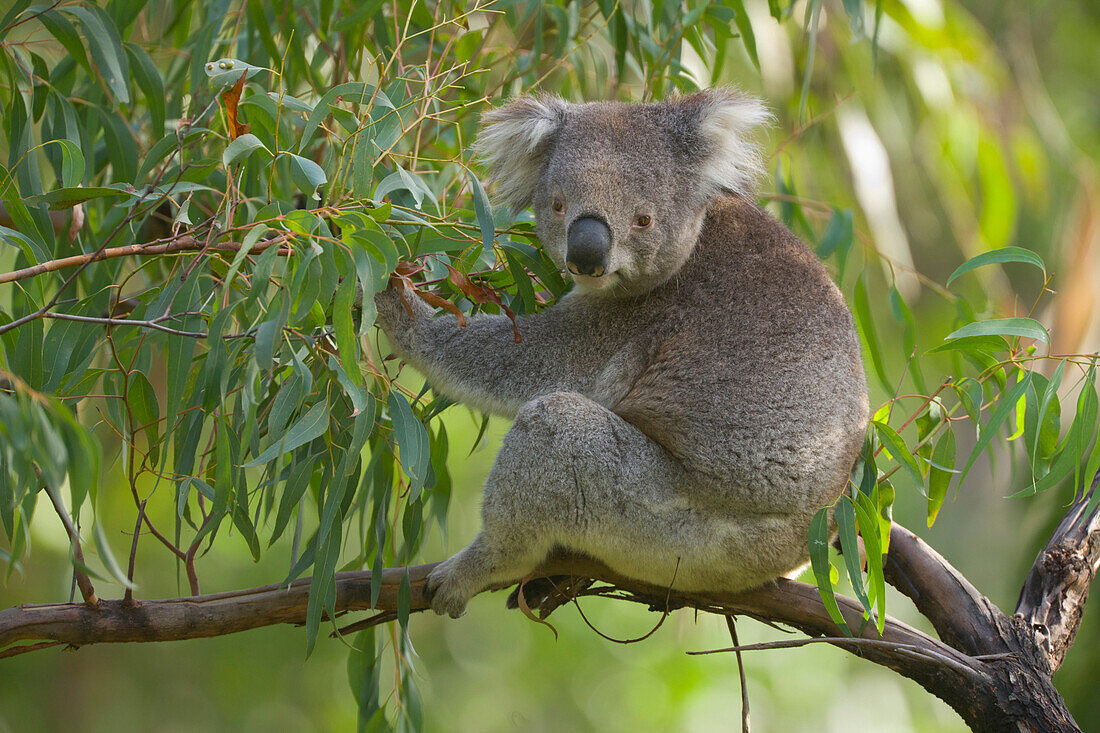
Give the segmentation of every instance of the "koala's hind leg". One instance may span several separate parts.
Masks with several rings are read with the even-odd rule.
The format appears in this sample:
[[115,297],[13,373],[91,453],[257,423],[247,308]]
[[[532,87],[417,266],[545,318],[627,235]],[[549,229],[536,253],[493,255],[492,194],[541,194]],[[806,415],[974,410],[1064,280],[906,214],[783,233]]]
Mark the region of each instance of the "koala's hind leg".
[[[622,418],[579,393],[557,392],[528,401],[519,410],[488,479],[484,494],[482,531],[470,545],[438,566],[429,577],[428,588],[433,610],[455,616],[462,614],[470,597],[488,587],[515,582],[534,570],[556,544],[602,558],[675,552],[670,541],[678,532],[677,523],[683,520],[682,498],[677,499],[673,488],[681,484],[683,469],[666,451]],[[677,560],[673,555],[669,560],[670,573]]]

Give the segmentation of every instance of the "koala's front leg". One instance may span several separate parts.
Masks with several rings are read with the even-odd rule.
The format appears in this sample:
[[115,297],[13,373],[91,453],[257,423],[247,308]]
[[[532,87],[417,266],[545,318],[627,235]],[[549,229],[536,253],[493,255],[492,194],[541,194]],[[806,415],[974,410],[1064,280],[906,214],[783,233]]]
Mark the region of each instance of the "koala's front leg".
[[685,520],[685,505],[675,495],[684,475],[678,463],[658,445],[619,416],[580,394],[558,391],[525,403],[517,414],[484,488],[483,529],[470,545],[435,568],[428,579],[428,591],[434,611],[456,617],[463,613],[469,598],[487,588],[518,581],[535,569],[555,545],[585,552],[607,562],[616,562],[620,571],[639,576],[621,563],[635,557],[663,582],[672,582],[677,562],[678,524]]
[[433,387],[453,398],[488,412],[510,416],[524,403],[537,396],[557,390],[588,391],[603,353],[605,341],[591,335],[583,340],[574,336],[591,328],[591,320],[582,307],[561,303],[535,316],[521,317],[516,321],[523,340],[516,344],[512,321],[508,317],[480,314],[469,317],[465,326],[460,326],[453,315],[445,313],[438,316],[413,293],[406,292],[403,303],[396,289],[392,287],[375,296],[378,322],[398,353],[426,376]]

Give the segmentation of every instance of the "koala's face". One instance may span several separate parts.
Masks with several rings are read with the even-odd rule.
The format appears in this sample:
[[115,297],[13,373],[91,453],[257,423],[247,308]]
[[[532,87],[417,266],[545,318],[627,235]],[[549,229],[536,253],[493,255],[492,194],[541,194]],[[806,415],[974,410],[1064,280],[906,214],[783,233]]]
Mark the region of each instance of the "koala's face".
[[759,165],[756,149],[746,134],[748,128],[766,121],[767,114],[757,101],[727,91],[706,92],[670,102],[651,104],[596,103],[573,105],[554,98],[524,98],[490,114],[478,146],[498,182],[498,195],[517,209],[532,205],[541,242],[548,255],[571,274],[581,292],[611,296],[640,295],[674,276],[694,250],[708,202],[717,195],[749,193]]

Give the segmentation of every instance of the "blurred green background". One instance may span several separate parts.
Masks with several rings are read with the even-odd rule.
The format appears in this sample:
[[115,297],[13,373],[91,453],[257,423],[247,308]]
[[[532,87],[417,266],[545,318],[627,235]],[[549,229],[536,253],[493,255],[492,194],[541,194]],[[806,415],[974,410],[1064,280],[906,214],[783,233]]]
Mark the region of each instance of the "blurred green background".
[[[876,4],[868,1],[859,30],[839,0],[822,4],[811,61],[809,2],[781,3],[783,22],[774,19],[765,0],[743,3],[755,41],[759,72],[743,43],[732,42],[706,59],[684,42],[680,70],[667,76],[640,67],[614,81],[599,72],[604,30],[592,4],[496,3],[507,16],[477,20],[488,76],[464,92],[519,93],[532,82],[572,99],[658,97],[700,83],[733,83],[764,97],[778,117],[766,140],[773,177],[761,190],[775,212],[794,199],[811,233],[821,234],[833,207],[853,209],[858,234],[888,258],[870,262],[897,283],[917,318],[917,345],[927,349],[940,341],[956,307],[936,289],[960,262],[986,249],[1012,244],[1038,251],[1057,276],[1036,316],[1051,328],[1058,353],[1100,350],[1100,322],[1095,294],[1100,283],[1100,93],[1100,6],[1094,0],[1022,1],[897,0],[884,2],[876,43],[870,39]],[[737,730],[740,702],[737,666],[731,655],[687,657],[685,651],[724,647],[730,642],[722,619],[679,612],[645,642],[621,646],[601,639],[567,606],[551,617],[559,636],[504,607],[504,594],[485,594],[457,622],[416,614],[409,626],[427,731]],[[43,651],[0,662],[0,731],[331,731],[355,729],[357,710],[346,679],[347,646],[324,637],[307,660],[303,630],[281,626],[207,641]],[[756,731],[963,731],[956,714],[911,682],[829,646],[747,653],[744,658]],[[900,479],[894,517],[921,534],[1003,609],[1012,608],[1022,579],[1068,496],[1004,500],[1014,484],[1007,462],[994,472],[982,461],[932,529],[925,530],[925,499]],[[465,545],[477,529],[480,488],[507,424],[493,420],[486,441],[470,454],[480,424],[460,406],[446,412],[454,490],[445,536],[433,528],[419,558],[437,560]],[[68,599],[71,579],[65,535],[56,522],[35,521],[31,553],[0,591],[0,606]],[[255,564],[241,538],[227,535],[199,564],[205,593],[270,583],[285,576],[290,546],[282,540]],[[1094,603],[1056,681],[1083,730],[1100,729],[1100,699],[1093,691],[1100,674],[1100,613]],[[1033,276],[1013,270],[972,283],[974,299],[1002,312],[1026,311],[1041,289]],[[586,598],[584,612],[601,632],[620,639],[641,636],[658,618],[638,606]],[[143,538],[139,598],[169,597],[187,593],[172,561]],[[519,82],[494,85],[537,39],[523,17],[546,15],[545,38],[562,42]],[[906,356],[885,309],[886,283],[870,286],[890,373],[901,374]],[[298,3],[278,28],[284,41],[292,25],[305,38],[318,12],[353,15],[358,2]],[[134,519],[128,495],[104,491],[99,507],[119,548]],[[224,12],[217,55],[231,56],[240,4],[164,3],[166,18],[185,6]],[[622,6],[649,32],[659,32],[661,13],[680,18],[699,5],[637,2]],[[158,63],[172,57],[171,39],[158,39],[152,17],[142,43]],[[741,643],[781,638],[777,631],[747,619],[738,624]],[[887,604],[891,614],[928,631],[907,600],[894,593]],[[392,660],[384,656],[383,695],[392,687]],[[873,407],[890,396],[871,380]],[[848,292],[857,273],[833,271]],[[121,596],[121,589],[100,581],[101,596]],[[150,510],[170,517],[169,501]],[[0,253],[1,270],[11,269],[11,258]],[[718,79],[706,78],[720,58]]]

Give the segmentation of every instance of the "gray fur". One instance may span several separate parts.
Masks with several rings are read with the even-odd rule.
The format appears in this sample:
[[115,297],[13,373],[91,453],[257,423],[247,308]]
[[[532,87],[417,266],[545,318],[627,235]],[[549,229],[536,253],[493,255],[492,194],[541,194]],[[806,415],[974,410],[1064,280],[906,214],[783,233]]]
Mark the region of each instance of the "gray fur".
[[[522,343],[515,343],[508,319],[480,314],[463,327],[411,297],[412,319],[392,289],[376,296],[379,322],[400,354],[423,373],[439,391],[481,409],[515,418],[484,489],[483,528],[473,543],[437,567],[428,580],[434,610],[457,617],[476,592],[523,578],[557,545],[592,555],[625,576],[684,590],[740,591],[796,571],[807,561],[807,530],[813,514],[841,494],[861,445],[868,413],[865,381],[852,320],[840,294],[815,256],[785,228],[752,202],[750,185],[760,163],[746,128],[767,118],[758,102],[734,93],[716,90],[657,104],[590,103],[576,106],[551,98],[517,100],[488,116],[480,147],[509,203],[534,205],[539,236],[549,255],[563,265],[568,224],[580,215],[601,217],[613,231],[609,274],[599,278],[578,276],[575,290],[541,314],[519,319]],[[642,232],[630,226],[640,212],[654,221]],[[552,211],[555,196],[565,203],[565,212]]]

